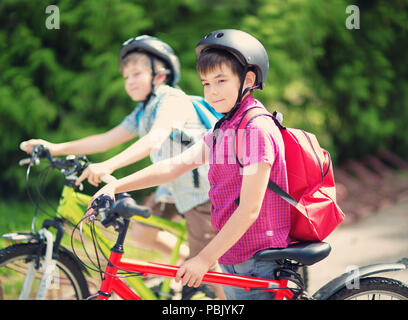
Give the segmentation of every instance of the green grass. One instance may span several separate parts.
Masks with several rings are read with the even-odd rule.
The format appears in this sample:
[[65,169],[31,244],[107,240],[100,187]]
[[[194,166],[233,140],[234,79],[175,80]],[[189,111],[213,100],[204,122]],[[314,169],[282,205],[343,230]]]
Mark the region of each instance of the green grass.
[[30,203],[22,203],[12,201],[14,202],[0,202],[0,233],[4,233],[12,231],[29,231],[31,227],[31,222],[33,218],[34,214],[34,206]]
[[[2,201],[0,204],[0,234],[12,232],[29,232],[31,228],[32,221],[34,214],[34,206],[30,203],[23,203],[14,201],[6,202]],[[4,239],[0,239],[0,247],[4,247],[6,245],[6,241]],[[42,215],[38,216],[41,218]],[[36,227],[38,224],[36,222]]]

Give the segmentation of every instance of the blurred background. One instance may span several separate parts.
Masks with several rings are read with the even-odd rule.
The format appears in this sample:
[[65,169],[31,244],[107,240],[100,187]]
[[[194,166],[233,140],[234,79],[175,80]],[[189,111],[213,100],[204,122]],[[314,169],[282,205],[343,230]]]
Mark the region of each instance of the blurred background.
[[[347,1],[343,0],[134,0],[85,0],[1,0],[0,8],[0,213],[23,208],[27,199],[24,189],[26,171],[17,164],[25,155],[18,147],[23,140],[39,137],[57,143],[106,131],[119,123],[136,105],[126,95],[118,63],[118,55],[122,42],[131,37],[143,34],[157,36],[171,45],[180,58],[182,69],[180,87],[190,94],[202,94],[202,86],[196,73],[194,47],[205,34],[220,28],[237,28],[251,33],[263,43],[269,53],[270,69],[265,89],[255,94],[270,111],[278,110],[283,113],[286,126],[297,127],[316,134],[322,146],[330,151],[335,167],[339,200],[349,221],[405,198],[408,194],[408,136],[407,132],[408,118],[408,0]],[[48,197],[58,199],[62,186],[60,177],[51,175],[45,188]],[[115,172],[116,177],[126,175],[147,165],[146,160]],[[97,162],[112,156],[123,149],[126,145],[105,153],[89,156],[90,160]],[[46,11],[49,5],[58,6],[59,22],[54,11]],[[348,5],[355,5],[360,11],[347,11]],[[134,193],[140,199],[147,191]],[[96,191],[87,185],[86,192],[92,193]],[[9,214],[7,223],[16,218]]]

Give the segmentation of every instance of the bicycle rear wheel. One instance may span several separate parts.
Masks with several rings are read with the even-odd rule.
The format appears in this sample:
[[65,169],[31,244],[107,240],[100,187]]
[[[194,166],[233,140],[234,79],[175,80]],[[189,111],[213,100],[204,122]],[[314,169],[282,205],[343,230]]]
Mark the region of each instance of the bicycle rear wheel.
[[[32,284],[27,286],[27,299],[35,299],[40,286],[41,279],[45,271],[42,265],[44,257],[44,249],[39,243],[26,243],[24,244],[16,244],[0,250],[0,299],[19,299],[27,274],[31,274],[29,270],[31,267],[33,276],[28,278],[32,279]],[[44,299],[49,300],[61,300],[84,299],[89,296],[89,291],[87,283],[80,266],[68,253],[61,249],[56,256],[55,262],[56,266],[51,275],[45,280],[46,288]]]
[[367,278],[360,279],[359,285],[356,286],[356,288],[350,288],[344,287],[339,291],[330,297],[329,296],[328,300],[408,300],[408,287],[401,282],[397,280],[388,278],[378,277],[369,277]]

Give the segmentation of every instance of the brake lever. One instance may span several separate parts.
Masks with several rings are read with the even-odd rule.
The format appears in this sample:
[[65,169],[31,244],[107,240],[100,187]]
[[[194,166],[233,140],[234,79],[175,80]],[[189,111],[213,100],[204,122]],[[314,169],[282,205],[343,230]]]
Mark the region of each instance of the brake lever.
[[[30,164],[31,162],[31,158],[26,158],[19,160],[18,164],[20,165],[18,166],[25,166],[23,165]],[[40,163],[39,159],[36,159],[35,165],[38,165]]]
[[106,211],[108,211],[112,207],[113,203],[114,202],[112,198],[106,195],[102,194],[102,195],[98,196],[92,203],[90,207],[87,211],[90,209],[93,209],[93,212],[89,215],[87,219],[90,221],[92,221],[96,220],[99,215],[101,218],[101,222],[105,220],[111,216],[106,216]]
[[92,202],[91,207],[93,210],[94,208],[96,212],[97,211],[101,209],[110,209],[112,206],[114,202],[114,201],[112,198],[105,194],[103,194],[99,196]]
[[51,159],[51,155],[48,149],[43,146],[44,145],[39,144],[34,146],[32,151],[31,153],[31,157],[22,159],[19,161],[19,165],[22,166],[26,164],[29,164],[30,166],[39,165],[40,163],[40,158],[48,158],[52,163]]
[[27,164],[31,166],[40,164],[40,160],[39,157],[40,157],[39,153],[41,152],[41,148],[43,148],[43,146],[41,145],[35,145],[33,149],[30,158],[26,158],[19,160],[18,164],[20,165],[18,166],[23,166]]

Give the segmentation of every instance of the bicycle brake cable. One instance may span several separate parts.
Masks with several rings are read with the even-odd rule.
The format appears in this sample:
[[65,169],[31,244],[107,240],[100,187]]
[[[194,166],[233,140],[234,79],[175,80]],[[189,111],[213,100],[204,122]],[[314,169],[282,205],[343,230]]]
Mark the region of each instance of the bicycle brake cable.
[[34,229],[37,212],[37,205],[32,196],[31,191],[30,193],[29,180],[30,173],[31,171],[32,163],[31,160],[27,167],[26,174],[25,185],[26,193],[28,197],[32,203],[34,205],[35,209],[33,217],[31,224],[31,232],[34,233],[35,233],[35,227]]
[[[48,169],[50,169],[50,166],[45,167],[43,170],[41,170],[36,179],[36,187],[37,195],[36,200],[34,200],[30,190],[29,182],[29,178],[32,166],[31,161],[27,168],[26,175],[26,192],[28,197],[32,203],[34,205],[35,209],[31,225],[31,231],[35,233],[35,222],[39,211],[42,212],[49,217],[51,217],[51,216],[45,209],[41,207],[40,203],[40,199],[46,200],[47,203],[50,204],[49,203],[44,197],[42,194],[43,183],[44,183],[46,177],[48,176],[49,170],[48,170],[47,174],[43,179],[43,173]],[[40,182],[40,178],[42,178],[41,182],[41,186],[39,189]]]
[[92,223],[92,227],[90,227],[92,239],[92,241],[95,253],[98,264],[99,274],[100,272],[101,282],[103,279],[103,271],[101,268],[100,262],[99,259],[98,250],[96,244],[96,236],[94,220],[90,223]]
[[[129,277],[143,274],[139,272],[135,272],[124,269],[112,264],[112,262],[110,262],[111,264],[119,270],[122,272],[118,272],[119,276],[124,278],[125,277]],[[95,232],[96,237],[95,238],[96,245],[98,246],[100,251],[107,262],[109,262],[109,259],[105,254],[102,249],[97,236]],[[118,275],[115,276],[119,277]],[[95,224],[94,227],[95,229]]]
[[94,269],[85,263],[83,261],[76,252],[74,244],[74,235],[76,230],[79,230],[80,241],[81,243],[86,256],[87,256],[88,260],[95,266],[92,260],[89,256],[87,251],[86,250],[84,245],[84,241],[82,237],[82,232],[81,232],[79,227],[78,227],[83,221],[86,217],[86,212],[89,210],[87,210],[84,215],[79,221],[78,223],[74,225],[71,235],[71,248],[73,253],[78,260],[84,267],[94,271],[99,271]]
[[[108,274],[98,266],[96,264],[90,256],[88,252],[85,247],[85,242],[82,235],[82,225],[83,221],[87,218],[87,213],[90,209],[86,210],[83,216],[80,220],[76,225],[74,225],[71,235],[71,246],[73,253],[75,256],[84,267],[96,272],[101,273]],[[75,249],[73,241],[74,237],[74,234],[77,229],[79,232],[80,241],[84,252],[88,260],[92,265],[86,264],[78,255]],[[97,240],[94,240],[93,234],[92,236],[92,241],[96,241],[98,244]],[[117,275],[110,274],[108,275],[115,276],[119,276]],[[90,227],[90,229],[92,235],[92,230]],[[99,243],[98,246],[100,247]]]
[[[80,258],[75,250],[73,242],[74,236],[75,231],[80,229],[78,226],[81,224],[86,217],[86,214],[84,214],[84,217],[75,225],[71,234],[71,246],[74,256],[78,259],[82,266],[96,272],[105,274],[109,275],[113,277],[126,277],[128,276],[123,276],[116,274],[117,275],[111,274],[110,274],[100,268],[98,268],[90,257],[88,253],[85,248],[84,243],[81,232],[80,233],[80,241],[83,247],[86,256],[93,266],[93,267],[89,266],[88,264],[84,263],[82,259]],[[135,273],[124,270],[126,272],[128,273],[132,273],[131,277],[132,276],[134,276],[138,273]],[[123,270],[122,268],[116,267],[120,270]],[[100,247],[99,243],[98,246]],[[109,261],[108,258],[107,261]],[[96,241],[98,244],[97,240]]]
[[[45,181],[48,176],[48,175],[51,170],[51,166],[49,164],[48,166],[41,170],[37,177],[36,182],[36,188],[39,199],[40,198],[50,207],[52,211],[56,212],[57,211],[55,207],[44,197],[42,193]],[[49,213],[44,208],[40,207],[40,204],[38,204],[38,207],[40,211],[41,211],[47,216],[52,218],[54,216]]]

